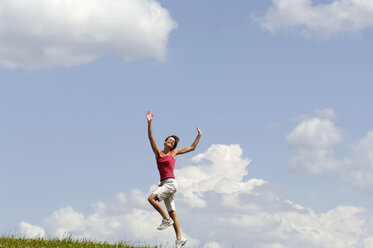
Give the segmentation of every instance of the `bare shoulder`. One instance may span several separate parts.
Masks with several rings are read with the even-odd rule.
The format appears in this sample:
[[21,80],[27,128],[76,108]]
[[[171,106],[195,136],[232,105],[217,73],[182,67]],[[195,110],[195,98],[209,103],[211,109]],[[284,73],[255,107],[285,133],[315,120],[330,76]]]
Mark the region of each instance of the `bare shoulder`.
[[170,152],[170,153],[175,160],[178,153],[178,149],[175,149]]

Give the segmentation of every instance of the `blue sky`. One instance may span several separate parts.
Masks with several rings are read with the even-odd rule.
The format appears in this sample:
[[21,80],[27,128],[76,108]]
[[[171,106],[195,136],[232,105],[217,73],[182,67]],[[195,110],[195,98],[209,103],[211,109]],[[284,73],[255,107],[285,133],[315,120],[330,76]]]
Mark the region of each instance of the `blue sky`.
[[[67,231],[75,235],[113,241],[125,238],[147,242],[173,242],[172,229],[159,234],[155,229],[160,219],[145,200],[158,179],[154,158],[147,138],[145,113],[149,108],[154,114],[154,135],[159,146],[168,134],[177,134],[181,139],[180,147],[191,145],[197,133],[195,127],[199,126],[204,134],[195,152],[179,157],[176,165],[178,178],[183,182],[176,202],[183,231],[193,247],[243,247],[248,243],[256,247],[371,247],[373,242],[372,201],[370,196],[373,190],[372,75],[371,71],[373,8],[370,2],[348,1],[224,1],[141,1],[137,0],[105,1],[40,1],[36,2],[29,14],[21,10],[27,8],[25,1],[4,1],[0,7],[9,14],[0,13],[0,122],[0,163],[2,167],[0,190],[2,196],[0,232],[18,232],[32,236],[58,236]],[[203,224],[216,219],[204,231],[192,226],[197,218]],[[287,235],[292,232],[298,233],[294,239]],[[138,224],[142,232],[135,233]],[[339,231],[328,222],[340,227]]]

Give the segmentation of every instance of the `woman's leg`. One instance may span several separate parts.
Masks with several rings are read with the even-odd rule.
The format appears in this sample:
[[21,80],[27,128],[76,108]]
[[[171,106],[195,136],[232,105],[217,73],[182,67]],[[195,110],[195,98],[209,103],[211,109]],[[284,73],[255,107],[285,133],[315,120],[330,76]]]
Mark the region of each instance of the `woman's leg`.
[[178,219],[176,215],[176,213],[174,210],[169,212],[169,216],[171,217],[174,222],[173,226],[174,228],[177,240],[180,240],[181,238],[181,234],[180,225]]
[[148,198],[149,203],[155,208],[153,209],[156,209],[163,218],[164,219],[168,220],[170,219],[166,213],[163,209],[161,205],[157,200],[158,200],[156,195],[155,194],[151,194]]

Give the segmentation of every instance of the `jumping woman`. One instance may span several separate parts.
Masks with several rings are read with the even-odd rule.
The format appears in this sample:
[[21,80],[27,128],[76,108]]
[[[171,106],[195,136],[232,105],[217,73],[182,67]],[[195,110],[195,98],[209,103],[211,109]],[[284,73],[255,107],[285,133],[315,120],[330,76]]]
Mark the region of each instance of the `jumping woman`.
[[[202,134],[201,130],[197,127],[198,135],[192,145],[186,148],[180,149],[175,149],[179,140],[178,136],[172,135],[167,137],[164,142],[164,147],[161,151],[157,146],[152,134],[152,124],[153,114],[149,111],[147,111],[146,116],[148,123],[148,135],[153,152],[154,152],[160,176],[160,183],[155,191],[148,198],[148,200],[152,206],[156,209],[163,218],[161,224],[156,228],[159,230],[163,230],[172,225],[174,228],[176,236],[176,248],[180,248],[185,244],[187,240],[181,236],[180,225],[175,212],[174,194],[176,193],[178,186],[174,174],[174,166],[177,155],[187,153],[195,149],[200,139]],[[160,203],[163,199],[169,215],[165,212]]]

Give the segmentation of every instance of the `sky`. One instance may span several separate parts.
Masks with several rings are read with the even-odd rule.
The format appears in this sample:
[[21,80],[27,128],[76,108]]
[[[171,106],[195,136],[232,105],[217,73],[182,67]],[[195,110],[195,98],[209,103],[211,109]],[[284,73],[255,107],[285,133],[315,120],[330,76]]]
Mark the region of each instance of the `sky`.
[[159,177],[153,153],[148,140],[145,113],[148,109],[154,113],[153,134],[159,147],[163,147],[163,139],[173,133],[180,137],[179,147],[186,147],[192,144],[197,134],[196,125],[204,133],[195,151],[178,156],[175,169],[179,190],[176,195],[176,211],[188,247],[216,248],[235,247],[274,248],[315,248],[373,248],[373,115],[371,58],[373,54],[373,2],[357,0],[284,0],[238,1],[102,0],[33,0],[3,0],[0,4],[0,192],[0,233],[29,237],[62,238],[70,233],[73,237],[113,242],[124,240],[135,243],[172,247],[175,237],[172,228],[161,231],[155,229],[162,219],[149,204],[146,197],[157,187]]

